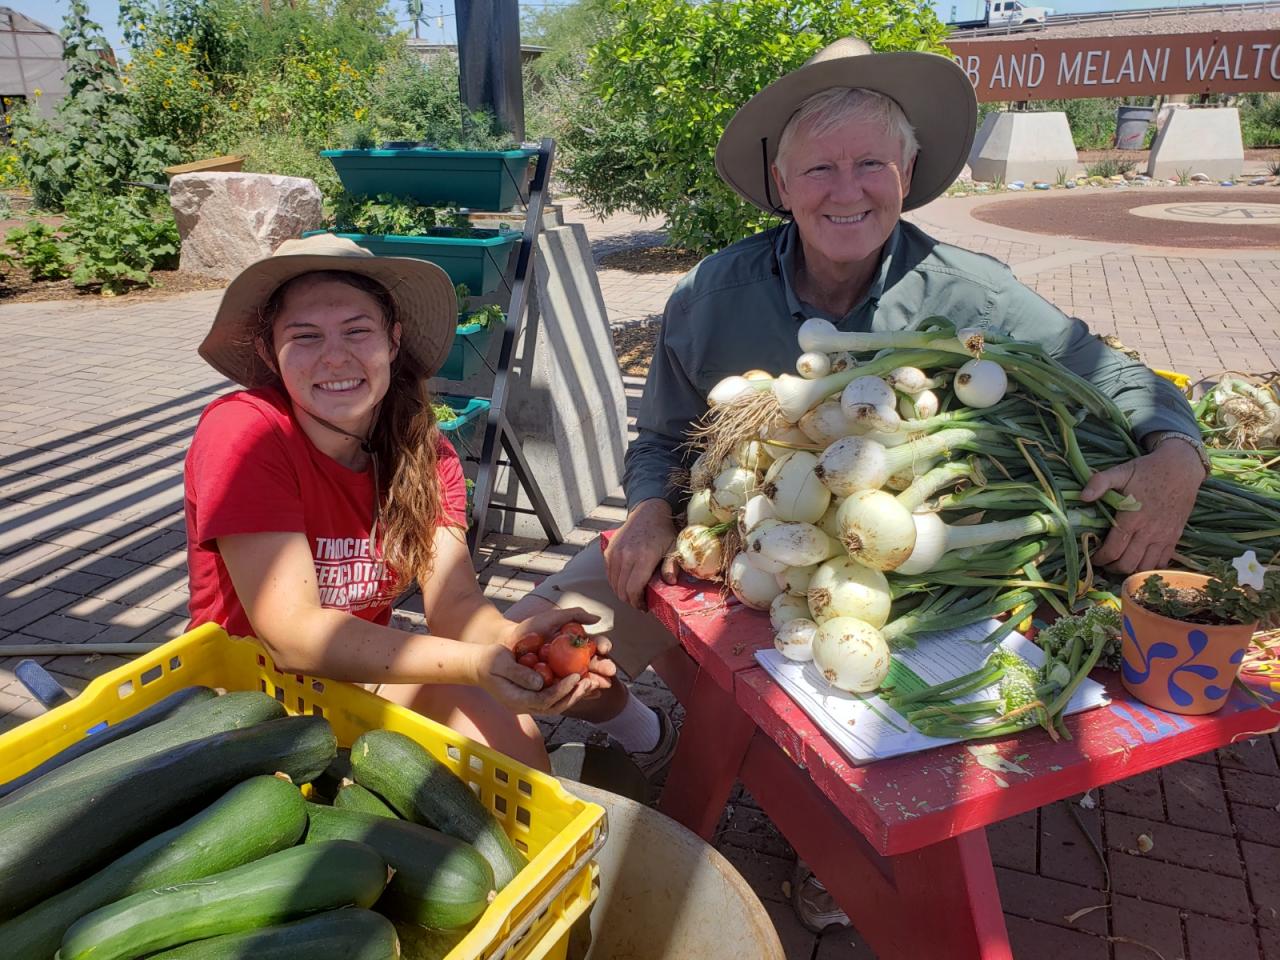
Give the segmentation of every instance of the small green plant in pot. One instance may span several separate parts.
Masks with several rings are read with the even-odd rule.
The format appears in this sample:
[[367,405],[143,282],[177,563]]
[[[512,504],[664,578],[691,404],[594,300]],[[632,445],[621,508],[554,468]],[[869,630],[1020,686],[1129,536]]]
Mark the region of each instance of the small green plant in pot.
[[1148,571],[1131,575],[1122,586],[1123,633],[1121,679],[1127,690],[1145,703],[1174,713],[1195,714],[1213,713],[1224,704],[1258,624],[1269,624],[1280,615],[1280,572],[1264,568],[1251,550],[1232,561],[1213,560],[1202,574],[1183,571]]

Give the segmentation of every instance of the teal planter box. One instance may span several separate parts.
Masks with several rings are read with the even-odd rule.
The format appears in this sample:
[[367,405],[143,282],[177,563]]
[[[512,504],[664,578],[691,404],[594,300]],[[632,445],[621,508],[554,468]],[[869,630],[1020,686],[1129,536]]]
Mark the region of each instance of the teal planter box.
[[411,197],[421,203],[431,205],[451,204],[478,210],[500,211],[509,209],[520,200],[518,186],[524,187],[527,168],[536,151],[520,149],[505,151],[447,151],[417,147],[396,149],[324,150],[320,155],[330,160],[347,193],[375,196],[382,194]]
[[453,420],[439,422],[438,427],[462,457],[471,451],[478,456],[479,450],[470,451],[470,446],[483,428],[490,406],[490,400],[476,397],[462,397],[450,395],[440,395],[435,399],[439,402],[445,404],[455,411],[456,416]]
[[502,320],[491,320],[487,326],[476,323],[461,323],[457,325],[454,341],[447,359],[436,375],[441,378],[458,381],[466,380],[483,369],[490,342],[493,336],[500,332],[505,321],[505,315]]
[[[469,238],[443,235],[415,236],[373,235],[354,233],[337,233],[342,237],[348,238],[377,255],[423,259],[435,263],[444,269],[454,284],[466,284],[474,294],[485,295],[495,290],[501,281],[511,254],[523,234],[513,231],[474,230]],[[305,236],[324,231],[309,231]]]

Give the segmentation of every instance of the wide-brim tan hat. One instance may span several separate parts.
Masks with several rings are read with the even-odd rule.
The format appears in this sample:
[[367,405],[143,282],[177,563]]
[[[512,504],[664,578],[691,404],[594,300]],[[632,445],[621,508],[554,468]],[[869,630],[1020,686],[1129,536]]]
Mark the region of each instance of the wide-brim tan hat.
[[904,211],[919,207],[941,194],[957,177],[967,160],[976,130],[977,105],[973,87],[963,70],[950,58],[937,54],[908,52],[874,52],[866,42],[855,38],[843,38],[821,49],[802,66],[766,87],[740,108],[727,125],[716,149],[716,169],[724,181],[741,196],[768,213],[778,213],[776,191],[769,178],[781,133],[794,113],[808,97],[833,87],[862,88],[882,93],[897,102],[915,131],[919,145],[911,187],[903,203]]
[[260,312],[274,291],[292,278],[315,271],[341,271],[363,275],[383,285],[394,302],[401,329],[400,348],[414,356],[430,376],[443,365],[453,342],[457,320],[457,301],[454,286],[443,269],[428,261],[410,258],[377,256],[348,239],[327,233],[283,241],[271,256],[248,266],[228,285],[211,328],[199,348],[199,355],[226,377],[248,388],[260,387],[276,381],[278,376],[258,355],[253,339],[260,324]]

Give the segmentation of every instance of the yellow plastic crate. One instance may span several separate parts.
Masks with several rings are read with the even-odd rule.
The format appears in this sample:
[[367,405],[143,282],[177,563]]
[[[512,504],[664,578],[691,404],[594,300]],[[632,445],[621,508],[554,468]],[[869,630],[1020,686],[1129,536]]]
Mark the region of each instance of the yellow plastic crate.
[[230,690],[260,690],[277,698],[292,714],[319,714],[330,721],[340,745],[349,746],[365,730],[379,728],[400,732],[420,743],[471,786],[486,807],[491,810],[531,862],[496,898],[446,960],[564,960],[570,927],[598,896],[598,868],[593,859],[608,834],[603,807],[573,797],[554,779],[415,713],[353,685],[280,672],[257,642],[229,637],[221,628],[208,623],[91,682],[77,698],[0,736],[0,783],[18,777],[104,723],[118,723],[184,686],[202,685]]
[[1153,372],[1162,377],[1170,381],[1178,388],[1185,391],[1191,385],[1191,378],[1187,375],[1167,370],[1154,369]]

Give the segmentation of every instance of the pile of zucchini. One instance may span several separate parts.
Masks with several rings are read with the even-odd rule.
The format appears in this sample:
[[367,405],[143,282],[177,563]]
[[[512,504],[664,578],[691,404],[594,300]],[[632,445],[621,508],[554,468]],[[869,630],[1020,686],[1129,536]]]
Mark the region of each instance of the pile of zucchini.
[[306,958],[310,960],[377,960],[444,957],[527,861],[465,783],[414,741],[399,733],[371,730],[342,752],[327,720],[317,716],[288,716],[283,706],[267,694],[192,687],[173,694],[129,720],[91,735],[0,789],[0,950],[6,960],[215,960]]

